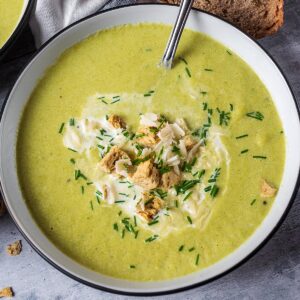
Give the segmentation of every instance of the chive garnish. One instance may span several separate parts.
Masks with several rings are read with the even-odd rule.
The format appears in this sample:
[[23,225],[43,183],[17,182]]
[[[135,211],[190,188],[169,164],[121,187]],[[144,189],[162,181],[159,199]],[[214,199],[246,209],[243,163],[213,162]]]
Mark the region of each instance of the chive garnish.
[[119,217],[120,216],[122,215],[122,211],[120,210],[118,213]]
[[230,111],[233,111],[234,108],[233,104],[230,103]]
[[151,236],[144,241],[147,243],[152,242],[158,238],[159,236],[155,234],[156,235]]
[[253,199],[250,205],[252,206],[256,201],[256,199]]
[[77,179],[82,178],[85,180],[87,180],[87,177],[79,170],[75,170],[75,180],[79,180]]
[[249,151],[249,149],[245,149],[240,152],[241,154],[245,153]]
[[210,72],[214,71],[212,70],[214,69],[206,68],[203,70]]
[[184,59],[186,58],[180,57],[179,56],[179,60],[183,61],[187,66],[188,64],[188,62]]
[[231,56],[232,56],[232,53],[228,50],[226,50],[227,53]]
[[59,132],[60,135],[63,131],[65,123],[62,123],[58,132]]
[[104,100],[102,99],[101,101],[105,104],[109,104]]
[[111,104],[113,104],[120,101],[122,99],[119,98],[115,100],[110,103]]
[[117,231],[119,230],[118,225],[119,224],[115,223],[113,224],[113,228],[116,232]]
[[248,134],[244,134],[244,135],[237,136],[236,139],[239,139],[244,138],[250,136]]
[[72,126],[76,125],[75,124],[75,119],[73,118],[72,117],[69,121],[69,125]]
[[179,207],[178,202],[178,200],[175,200],[175,205],[177,209]]
[[136,231],[135,234],[135,239],[137,239],[139,232],[140,231]]
[[191,73],[188,67],[185,67],[185,70],[189,78],[190,76],[191,78]]
[[131,269],[135,269],[137,267],[134,265],[130,265],[130,267]]
[[121,97],[118,95],[116,96],[111,97],[114,99],[119,98]]
[[146,93],[145,92],[144,97],[149,97],[153,94],[149,93]]
[[196,265],[198,265],[200,256],[201,255],[197,254],[195,262]]
[[90,201],[90,206],[91,210],[94,210],[92,201]]
[[121,235],[122,239],[123,239],[125,235],[125,229],[123,229],[122,232],[122,237]]
[[66,148],[69,150],[73,152],[76,152],[77,154],[77,151],[71,148]]
[[212,198],[216,197],[217,193],[218,195],[219,188],[215,185],[214,184],[211,190],[210,194]]
[[257,156],[253,156],[253,158],[258,159],[267,159],[267,157],[266,156],[262,156],[256,155]]
[[174,186],[177,195],[180,194],[185,194],[186,191],[192,188],[201,181],[199,180],[185,180],[183,181],[177,185]]
[[84,186],[81,186],[81,193],[84,194]]
[[262,121],[264,118],[263,114],[258,111],[254,112],[251,112],[246,114],[247,117],[250,117],[256,119],[260,121]]
[[191,196],[192,192],[191,191],[184,197],[183,201],[185,201]]
[[92,185],[94,183],[92,182],[87,182],[86,185]]
[[190,224],[193,224],[192,220],[190,216],[187,216],[187,219]]
[[148,226],[151,226],[156,224],[159,223],[159,220],[155,219],[157,220],[154,220],[148,223]]
[[195,247],[193,247],[187,250],[190,252],[191,252],[195,250]]
[[73,158],[71,158],[70,161],[72,164],[75,164],[75,159]]
[[167,198],[168,192],[164,192],[162,189],[156,188],[158,189],[154,189],[149,193],[156,196],[162,199],[164,199],[166,196]]
[[137,220],[135,215],[134,217],[134,225],[136,228],[137,224]]
[[183,251],[184,247],[184,245],[181,245],[178,249],[179,252]]
[[125,200],[118,200],[114,202],[116,204],[125,203]]

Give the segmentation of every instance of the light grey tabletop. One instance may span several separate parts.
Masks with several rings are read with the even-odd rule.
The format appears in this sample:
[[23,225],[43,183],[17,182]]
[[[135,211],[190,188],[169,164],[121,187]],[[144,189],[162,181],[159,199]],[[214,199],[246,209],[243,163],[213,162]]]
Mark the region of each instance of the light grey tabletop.
[[[178,294],[157,298],[164,299],[263,299],[300,299],[300,195],[299,192],[288,216],[278,231],[267,244],[252,258],[243,265],[229,274],[213,282],[198,288]],[[15,292],[15,299],[29,300],[46,299],[130,299],[130,297],[119,296],[99,291],[83,285],[67,277],[45,262],[23,239],[9,216],[0,218],[0,288],[7,286],[12,286]],[[286,0],[285,11],[285,26],[275,35],[259,41],[276,60],[285,73],[294,91],[299,103],[300,99],[300,4],[299,0]],[[19,71],[28,60],[33,50],[33,43],[29,30],[26,30],[21,40],[15,48],[13,54],[6,63],[0,65],[0,103],[2,104],[9,87],[15,80]],[[6,256],[5,249],[6,245],[18,239],[22,239],[23,243],[23,251],[19,256],[15,257]]]

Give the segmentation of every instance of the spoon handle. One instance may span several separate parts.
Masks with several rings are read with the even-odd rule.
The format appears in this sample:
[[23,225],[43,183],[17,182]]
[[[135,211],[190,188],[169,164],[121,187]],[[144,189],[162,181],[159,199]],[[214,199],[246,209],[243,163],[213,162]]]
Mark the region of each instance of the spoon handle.
[[161,64],[166,68],[169,69],[171,68],[177,47],[183,30],[188,16],[193,4],[194,0],[182,0],[180,6],[178,15],[173,29],[168,41],[168,43],[163,56]]

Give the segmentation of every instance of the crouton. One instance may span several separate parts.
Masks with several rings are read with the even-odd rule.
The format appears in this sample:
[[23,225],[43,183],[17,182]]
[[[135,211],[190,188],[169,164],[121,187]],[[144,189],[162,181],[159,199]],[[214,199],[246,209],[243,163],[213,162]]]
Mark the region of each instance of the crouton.
[[113,127],[117,129],[120,128],[126,128],[126,124],[121,117],[120,117],[116,115],[111,115],[108,120],[108,121]]
[[144,204],[144,206],[143,210],[140,202],[137,208],[138,210],[138,214],[142,216],[145,220],[149,221],[153,219],[163,207],[164,206],[164,202],[158,197],[149,193],[150,192],[145,192],[147,193],[143,193],[143,197],[142,200]]
[[104,156],[99,165],[102,170],[108,173],[110,173],[114,171],[115,169],[115,164],[117,160],[122,159],[130,159],[126,152],[122,150],[118,147],[117,146],[113,146],[108,153]]
[[6,252],[11,256],[15,256],[19,255],[22,250],[22,245],[20,240],[17,241],[7,246]]
[[159,142],[159,138],[157,135],[157,129],[154,127],[142,127],[138,129],[137,134],[137,142],[142,145],[147,147],[152,148]]
[[170,171],[163,174],[161,180],[161,184],[164,189],[168,189],[179,183],[181,179],[181,175],[179,175],[173,170]]
[[186,135],[184,138],[185,148],[186,146],[187,151],[189,151],[196,145],[197,141],[194,140],[190,135]]
[[0,298],[5,297],[13,297],[13,291],[11,287],[7,287],[0,290]]
[[277,189],[273,187],[273,186],[266,182],[268,181],[264,180],[263,179],[263,183],[262,183],[260,196],[263,198],[269,198],[274,197],[277,191]]
[[136,184],[147,190],[153,189],[158,187],[160,180],[160,175],[158,170],[154,165],[153,161],[150,159],[146,161],[139,164],[135,172],[131,177],[131,180]]

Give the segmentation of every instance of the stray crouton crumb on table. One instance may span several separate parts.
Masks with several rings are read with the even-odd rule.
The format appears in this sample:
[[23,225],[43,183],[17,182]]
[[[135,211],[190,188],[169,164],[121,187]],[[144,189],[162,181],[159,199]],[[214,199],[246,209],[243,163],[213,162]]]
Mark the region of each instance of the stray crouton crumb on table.
[[22,245],[20,240],[19,240],[7,246],[6,252],[11,256],[15,256],[19,255],[22,250]]
[[13,291],[11,287],[7,287],[0,290],[0,298],[5,297],[13,297],[14,293],[13,295]]

